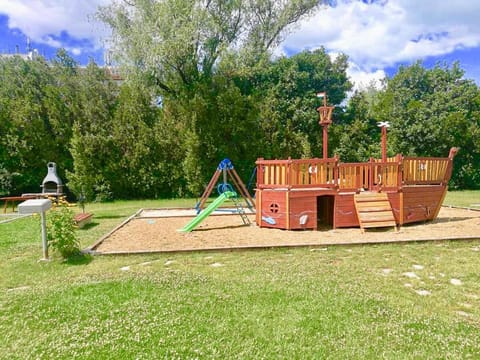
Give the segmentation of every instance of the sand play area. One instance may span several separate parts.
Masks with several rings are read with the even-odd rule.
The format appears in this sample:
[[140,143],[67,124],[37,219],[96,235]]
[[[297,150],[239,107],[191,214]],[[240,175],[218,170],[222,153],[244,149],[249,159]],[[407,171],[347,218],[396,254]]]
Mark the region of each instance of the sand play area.
[[461,239],[480,239],[480,211],[443,207],[437,219],[431,222],[406,225],[396,231],[392,228],[387,228],[366,230],[363,234],[359,228],[306,230],[291,231],[263,228],[254,225],[255,215],[249,215],[252,225],[244,225],[239,214],[213,214],[205,219],[196,229],[189,233],[177,232],[195,216],[193,210],[166,209],[142,209],[96,243],[90,249],[93,253],[102,254],[165,252],[228,249],[240,249],[303,246],[321,246],[340,244],[356,244]]

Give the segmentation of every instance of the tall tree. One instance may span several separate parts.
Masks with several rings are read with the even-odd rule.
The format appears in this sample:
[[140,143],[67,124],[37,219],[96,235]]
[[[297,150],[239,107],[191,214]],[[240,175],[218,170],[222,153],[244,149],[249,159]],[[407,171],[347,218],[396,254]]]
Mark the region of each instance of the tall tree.
[[367,161],[371,157],[381,158],[380,133],[381,133],[377,125],[378,117],[373,110],[380,91],[371,86],[365,89],[356,91],[350,98],[344,113],[340,118],[340,123],[332,128],[335,134],[338,134],[338,144],[335,151],[343,162],[360,162]]
[[[339,56],[333,61],[323,48],[313,51],[305,51],[290,57],[283,57],[273,62],[259,77],[257,81],[259,90],[263,99],[261,104],[261,123],[265,136],[264,156],[280,158],[290,157],[305,157],[320,156],[322,147],[322,131],[319,123],[319,116],[315,109],[322,103],[315,95],[320,91],[328,91],[328,103],[338,105],[345,99],[347,91],[352,88],[346,74],[347,64],[347,57],[343,55]],[[338,114],[334,114],[334,118],[338,118]]]
[[53,67],[40,57],[33,60],[26,60],[14,55],[14,58],[0,58],[0,131],[2,135],[0,139],[0,179],[1,191],[9,193],[34,192],[40,191],[40,185],[43,178],[46,174],[46,166],[49,161],[57,162],[60,177],[64,178],[64,171],[71,166],[71,157],[68,150],[70,137],[71,117],[65,107],[66,99],[73,92],[66,90],[60,73],[68,70],[64,63],[55,63]]
[[130,4],[123,1],[115,1],[110,5],[99,9],[99,17],[110,26],[113,32],[113,43],[112,50],[117,60],[126,65],[131,65],[150,74],[152,81],[156,84],[167,94],[176,94],[191,86],[202,78],[210,78],[215,71],[216,64],[231,51],[246,50],[250,58],[254,58],[274,48],[291,25],[313,10],[322,1],[314,0],[138,0]]
[[113,137],[113,119],[116,103],[117,89],[115,84],[110,80],[104,70],[98,67],[94,62],[90,62],[79,77],[78,86],[78,100],[79,111],[74,121],[71,145],[71,151],[74,161],[74,171],[68,174],[70,188],[78,195],[83,191],[88,198],[96,196],[99,201],[112,196],[112,182],[119,174],[115,172],[115,165],[118,158],[115,151]]
[[174,143],[170,143],[167,147],[161,146],[161,140],[156,137],[155,132],[158,123],[163,121],[158,114],[159,110],[152,101],[152,95],[148,88],[136,82],[128,82],[121,85],[113,120],[112,129],[112,151],[115,155],[112,173],[116,175],[111,181],[112,191],[116,197],[127,198],[156,198],[160,195],[167,196],[172,196],[168,180],[176,175],[167,170],[165,164],[178,162],[174,155]]
[[460,151],[454,163],[454,172],[452,178],[452,185],[460,187],[480,187],[480,154],[479,150],[480,136],[480,91],[478,87],[473,81],[464,79],[464,73],[457,62],[450,66],[438,64],[433,69],[426,69],[420,61],[411,66],[401,67],[396,75],[387,81],[387,86],[385,91],[381,96],[376,110],[382,120],[389,120],[392,125],[389,138],[393,149],[406,155],[429,156],[447,156],[450,147],[456,146],[460,147]]
[[[162,99],[164,106],[163,121],[175,125],[171,133],[161,126],[163,137],[180,147],[184,157],[181,166],[188,190],[195,194],[200,192],[220,160],[227,156],[240,161],[243,176],[252,165],[257,153],[259,135],[255,136],[257,107],[253,98],[237,87],[238,74],[266,59],[291,26],[302,17],[312,12],[319,2],[315,0],[138,0],[132,3],[117,1],[99,11],[100,18],[112,28],[114,57],[124,68],[129,77],[141,77],[146,84],[152,86]],[[253,140],[246,147],[244,136]]]

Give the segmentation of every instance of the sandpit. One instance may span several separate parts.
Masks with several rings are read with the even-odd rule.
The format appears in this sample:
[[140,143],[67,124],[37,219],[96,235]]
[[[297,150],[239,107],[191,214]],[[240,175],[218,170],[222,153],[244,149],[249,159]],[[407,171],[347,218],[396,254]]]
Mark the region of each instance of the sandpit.
[[187,233],[177,232],[195,216],[192,210],[157,209],[153,210],[141,210],[92,246],[89,250],[96,254],[114,254],[193,251],[206,250],[239,249],[305,246],[318,247],[333,245],[445,240],[480,239],[480,211],[443,207],[435,221],[402,226],[397,232],[392,228],[375,229],[369,230],[362,234],[359,228],[339,229],[329,229],[290,231],[257,227],[254,222],[254,215],[249,215],[252,225],[244,225],[238,214],[220,215],[212,215],[204,220],[194,231]]

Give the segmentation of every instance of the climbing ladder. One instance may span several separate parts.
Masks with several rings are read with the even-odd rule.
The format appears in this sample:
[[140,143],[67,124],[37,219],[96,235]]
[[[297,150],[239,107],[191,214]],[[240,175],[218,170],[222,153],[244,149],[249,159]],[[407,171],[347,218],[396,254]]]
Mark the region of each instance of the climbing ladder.
[[362,234],[366,228],[388,227],[393,226],[396,230],[396,222],[390,202],[386,193],[372,192],[365,192],[354,195],[354,199],[355,207]]
[[240,216],[242,220],[245,225],[249,225],[251,224],[250,220],[246,214],[244,208],[239,200],[237,196],[233,197],[231,199],[234,203],[235,206],[237,210],[237,212]]

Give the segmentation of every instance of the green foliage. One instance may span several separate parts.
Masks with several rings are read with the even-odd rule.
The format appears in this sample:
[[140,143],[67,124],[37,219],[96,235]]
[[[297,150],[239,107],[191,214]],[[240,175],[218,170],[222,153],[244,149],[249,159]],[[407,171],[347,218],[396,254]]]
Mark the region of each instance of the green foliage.
[[463,72],[457,64],[426,69],[419,63],[401,69],[394,77],[385,80],[385,88],[380,90],[371,88],[355,93],[344,108],[343,103],[351,86],[346,74],[348,57],[341,55],[332,60],[324,50],[305,51],[290,57],[272,57],[272,51],[297,20],[308,15],[319,2],[311,0],[207,1],[184,0],[142,1],[133,3],[115,1],[100,11],[100,17],[111,26],[114,36],[113,49],[126,81],[115,85],[106,72],[93,63],[82,69],[61,49],[51,64],[40,58],[30,62],[17,57],[0,59],[0,194],[15,194],[38,191],[49,161],[56,162],[60,177],[66,181],[66,189],[78,196],[83,190],[88,201],[104,201],[114,199],[174,197],[201,194],[220,160],[226,157],[231,159],[242,179],[248,180],[256,158],[317,157],[322,154],[322,132],[315,109],[322,103],[314,93],[327,90],[329,104],[337,105],[329,131],[329,157],[339,153],[341,161],[364,161],[371,157],[380,157],[380,132],[377,121],[390,121],[388,155],[446,156],[451,146],[461,147],[455,162],[451,186],[459,188],[480,188],[480,91],[474,83],[463,78]]
[[74,119],[70,150],[74,159],[73,172],[68,172],[69,186],[78,195],[82,188],[89,201],[96,196],[96,189],[103,189],[111,187],[111,180],[116,176],[113,167],[118,159],[115,149],[112,135],[113,129],[113,117],[116,101],[116,88],[112,81],[106,77],[106,73],[94,63],[90,63],[79,78],[78,85],[78,100],[79,113]]
[[219,75],[210,83],[198,84],[198,90],[192,99],[186,99],[171,106],[180,106],[178,120],[185,124],[184,150],[185,154],[182,166],[189,191],[196,195],[202,192],[220,161],[227,157],[231,159],[241,177],[246,178],[260,152],[260,131],[257,120],[254,103],[251,97],[242,94],[233,81]]
[[210,79],[215,72],[216,65],[231,51],[244,55],[243,60],[250,59],[250,63],[254,62],[266,52],[271,51],[279,42],[290,26],[304,16],[310,14],[321,2],[314,0],[276,0],[232,1],[166,0],[164,1],[140,1],[130,4],[120,1],[113,1],[110,5],[100,8],[97,16],[112,28],[114,42],[113,47],[113,54],[119,62],[142,72],[150,74],[152,82],[166,94],[181,96],[193,88],[197,82]]
[[30,60],[24,60],[19,57],[0,58],[0,134],[0,163],[8,176],[8,182],[1,184],[5,192],[14,193],[37,191],[46,172],[46,164],[50,161],[56,162],[59,166],[59,176],[64,177],[64,169],[71,167],[71,157],[68,150],[71,124],[65,111],[58,112],[58,108],[63,106],[63,87],[54,73],[62,68],[62,64],[56,64],[52,67],[41,57]]
[[368,89],[354,93],[349,101],[345,112],[340,118],[339,124],[335,124],[331,130],[334,134],[338,134],[339,142],[335,149],[335,151],[343,162],[359,162],[368,161],[370,157],[381,158],[380,132],[377,126],[377,119],[376,115],[373,111],[378,94],[377,90],[373,88]]
[[[321,105],[321,101],[315,96],[318,91],[328,91],[328,98],[329,104],[339,104],[346,98],[346,92],[352,87],[346,76],[347,60],[346,56],[338,56],[333,62],[323,48],[312,52],[306,51],[290,57],[283,57],[273,62],[257,75],[257,90],[260,101],[260,118],[264,144],[262,157],[269,158],[285,158],[289,156],[293,158],[319,156],[322,152],[322,128],[318,125],[319,117],[316,108]],[[334,121],[338,116],[336,112],[333,116]],[[336,140],[332,138],[332,143]]]
[[112,201],[114,198],[109,183],[105,181],[97,181],[93,188],[95,195],[95,201],[98,202],[103,202]]
[[139,188],[151,189],[151,193],[164,195],[169,192],[176,196],[188,193],[196,195],[202,191],[220,161],[226,157],[231,158],[242,178],[249,176],[256,158],[262,155],[262,146],[270,143],[270,139],[265,141],[259,117],[259,105],[264,93],[258,95],[251,91],[251,82],[249,77],[260,64],[270,64],[265,61],[292,24],[312,11],[318,4],[317,0],[273,1],[220,1],[169,0],[165,1],[140,1],[130,6],[122,2],[116,1],[100,10],[99,17],[111,27],[114,35],[114,56],[129,75],[129,80],[135,79],[152,90],[152,96],[160,95],[164,103],[154,127],[154,139],[148,143],[158,150],[154,163],[150,162],[156,180],[151,181],[148,172],[142,171],[140,177],[149,180],[148,184],[142,183]]
[[0,162],[0,195],[7,194],[8,194],[11,188],[12,188],[13,178],[15,174],[10,173]]
[[48,212],[47,223],[47,234],[49,247],[56,251],[65,259],[79,254],[80,250],[80,245],[77,236],[74,224],[74,213],[69,207],[61,203],[53,211]]
[[480,153],[479,149],[480,137],[480,91],[478,87],[473,81],[463,79],[464,73],[456,62],[450,67],[437,64],[434,68],[429,70],[425,68],[419,62],[411,66],[400,68],[398,73],[391,79],[387,80],[385,91],[379,94],[379,101],[376,111],[380,120],[392,122],[389,135],[392,150],[406,155],[447,157],[450,147],[460,147],[460,151],[454,162],[454,170],[451,183],[454,187],[467,188],[480,187]]

